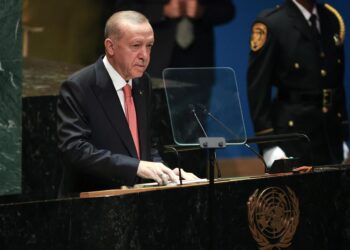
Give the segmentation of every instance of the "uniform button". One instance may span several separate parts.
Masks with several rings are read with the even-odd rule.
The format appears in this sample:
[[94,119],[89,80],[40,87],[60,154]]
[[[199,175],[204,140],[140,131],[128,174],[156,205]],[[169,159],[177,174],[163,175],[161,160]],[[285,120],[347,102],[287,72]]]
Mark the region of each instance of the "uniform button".
[[292,120],[291,119],[288,123],[289,126],[292,127],[294,126],[294,121]]
[[325,57],[325,53],[323,52],[321,52],[320,55],[321,58],[324,58]]
[[337,113],[337,115],[340,119],[342,116],[342,114],[341,113]]
[[328,108],[327,107],[323,107],[322,110],[323,113],[328,113]]
[[337,59],[337,63],[340,64],[341,64],[342,60],[341,62],[341,59]]
[[321,76],[324,77],[327,75],[327,71],[323,69],[321,71]]
[[294,66],[295,69],[299,69],[300,67],[299,63],[295,63]]

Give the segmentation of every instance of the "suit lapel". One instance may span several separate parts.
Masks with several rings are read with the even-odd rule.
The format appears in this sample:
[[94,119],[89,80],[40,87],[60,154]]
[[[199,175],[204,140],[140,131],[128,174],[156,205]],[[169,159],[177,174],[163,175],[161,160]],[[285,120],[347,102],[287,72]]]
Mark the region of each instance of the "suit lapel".
[[123,110],[117,94],[110,77],[108,73],[103,64],[102,59],[99,59],[95,65],[96,73],[96,85],[94,85],[93,90],[101,105],[107,117],[110,122],[126,148],[127,148],[131,156],[137,157],[136,151],[128,124]]

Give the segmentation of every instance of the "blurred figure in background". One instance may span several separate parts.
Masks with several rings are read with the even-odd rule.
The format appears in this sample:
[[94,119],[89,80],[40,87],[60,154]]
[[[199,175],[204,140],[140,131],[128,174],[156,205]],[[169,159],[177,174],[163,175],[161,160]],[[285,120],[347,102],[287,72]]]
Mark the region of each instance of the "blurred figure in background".
[[136,10],[144,14],[150,21],[154,30],[156,41],[152,50],[152,60],[147,71],[153,77],[161,78],[163,69],[170,67],[210,67],[215,66],[214,57],[214,26],[226,23],[232,20],[235,14],[235,10],[231,0],[125,0],[120,0],[116,2],[116,10],[125,9],[131,9]]
[[[296,132],[308,135],[311,140],[310,144],[297,141],[290,141],[276,145],[272,145],[261,147],[268,165],[272,164],[274,160],[289,157],[301,158],[301,163],[318,165],[327,164],[337,164],[342,162],[348,150],[345,141],[349,139],[349,131],[346,108],[346,100],[343,83],[344,69],[344,57],[343,44],[345,32],[344,22],[340,14],[332,7],[326,4],[319,4],[314,0],[286,0],[284,4],[274,9],[263,11],[257,18],[252,27],[250,59],[248,73],[248,91],[251,114],[255,129],[257,135],[279,134]],[[276,97],[272,98],[272,89],[274,85],[277,90]]]

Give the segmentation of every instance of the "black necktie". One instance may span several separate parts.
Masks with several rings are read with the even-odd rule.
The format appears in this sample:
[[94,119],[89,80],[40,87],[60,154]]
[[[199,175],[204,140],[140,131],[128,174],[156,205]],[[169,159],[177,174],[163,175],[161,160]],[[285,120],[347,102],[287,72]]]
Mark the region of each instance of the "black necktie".
[[319,40],[320,38],[320,34],[317,28],[317,16],[314,14],[312,14],[309,20],[310,20],[311,24],[311,26],[312,32],[316,39]]
[[178,23],[177,25],[175,37],[177,43],[182,49],[186,49],[193,43],[194,39],[194,29],[192,21],[187,18],[188,17],[183,17]]

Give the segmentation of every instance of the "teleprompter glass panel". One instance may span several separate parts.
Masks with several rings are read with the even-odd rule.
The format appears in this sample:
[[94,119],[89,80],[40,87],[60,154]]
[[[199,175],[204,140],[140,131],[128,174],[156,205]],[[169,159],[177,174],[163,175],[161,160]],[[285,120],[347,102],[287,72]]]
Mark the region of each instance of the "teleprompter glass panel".
[[163,78],[173,135],[175,143],[181,146],[195,146],[199,145],[199,137],[225,137],[227,145],[243,144],[246,140],[246,133],[241,108],[235,74],[231,68],[225,68],[168,68],[163,71]]

